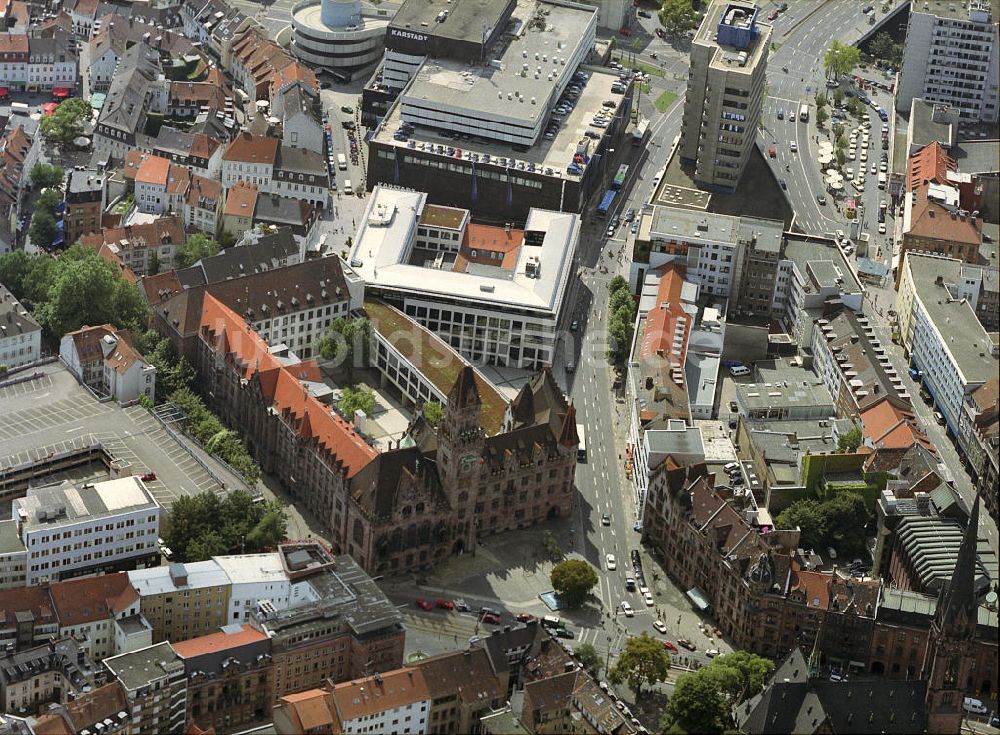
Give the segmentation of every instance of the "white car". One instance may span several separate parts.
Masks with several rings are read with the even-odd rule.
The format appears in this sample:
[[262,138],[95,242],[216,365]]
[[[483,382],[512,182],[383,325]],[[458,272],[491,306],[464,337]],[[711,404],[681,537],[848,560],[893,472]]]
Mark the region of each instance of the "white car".
[[617,566],[616,560],[615,556],[611,554],[607,554],[606,559],[606,565],[608,570],[612,571],[616,570]]
[[647,591],[643,596],[645,603],[647,607],[653,607],[655,603],[654,599],[651,593]]
[[850,179],[854,179],[854,171],[852,167],[847,167],[846,170],[847,177]]
[[709,649],[705,651],[705,655],[710,658],[713,658],[719,655],[719,650],[715,649]]
[[621,602],[621,608],[623,612],[626,617],[634,617],[634,612],[632,606],[626,601]]
[[654,620],[652,624],[655,630],[662,634],[667,635],[667,628],[665,624],[660,620]]
[[849,160],[853,161],[856,160],[856,149],[854,148],[850,148],[848,155]]
[[878,233],[881,234],[885,234],[886,232],[886,225],[884,222],[880,222],[879,224],[878,222]]
[[797,152],[798,149],[797,144],[795,141],[791,141],[790,144],[790,151],[793,152]]
[[876,175],[878,171],[877,164],[873,163],[870,168],[870,174],[872,175]]

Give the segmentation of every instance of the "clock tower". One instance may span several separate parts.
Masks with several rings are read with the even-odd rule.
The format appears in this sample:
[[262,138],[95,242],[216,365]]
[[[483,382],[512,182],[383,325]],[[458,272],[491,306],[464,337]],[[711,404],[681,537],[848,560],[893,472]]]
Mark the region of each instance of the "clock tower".
[[978,605],[975,589],[979,508],[979,498],[977,494],[961,544],[954,573],[943,585],[939,594],[921,677],[927,680],[926,704],[928,719],[927,731],[934,733],[960,733],[965,693],[972,688],[977,652]]
[[485,437],[480,418],[482,404],[475,380],[475,374],[471,366],[465,365],[450,392],[438,432],[438,444],[437,461],[443,487],[460,520],[459,537],[464,539],[465,549],[472,549],[475,542],[473,509],[478,495],[480,468],[482,463]]

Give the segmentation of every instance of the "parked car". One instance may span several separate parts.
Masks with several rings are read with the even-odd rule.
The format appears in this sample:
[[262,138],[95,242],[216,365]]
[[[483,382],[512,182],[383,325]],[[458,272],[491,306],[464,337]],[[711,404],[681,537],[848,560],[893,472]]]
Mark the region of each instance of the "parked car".
[[667,634],[667,628],[665,624],[660,620],[654,620],[652,624],[655,630],[662,634]]
[[690,651],[695,651],[697,647],[690,641],[683,638],[679,638],[677,642],[678,645]]
[[621,608],[623,612],[626,617],[634,617],[634,611],[630,604],[626,601],[621,602]]
[[678,649],[674,643],[670,641],[664,641],[664,647],[668,652],[677,653]]
[[462,599],[460,598],[454,601],[455,609],[462,612],[471,612],[472,608]]
[[453,602],[446,599],[440,598],[436,600],[435,604],[437,608],[447,610],[452,610],[456,607]]
[[422,598],[418,598],[415,602],[416,606],[426,611],[429,611],[433,609],[432,604],[426,600]]
[[554,630],[555,635],[560,638],[569,639],[574,639],[575,635],[573,631],[563,627],[559,627]]
[[144,482],[151,482],[157,479],[156,472],[146,472],[139,475],[139,479]]
[[536,619],[534,615],[527,613],[520,613],[515,616],[515,618],[518,622],[527,623],[532,621]]
[[501,619],[498,615],[491,613],[487,612],[482,614],[481,618],[481,622],[494,625],[498,625],[501,623]]

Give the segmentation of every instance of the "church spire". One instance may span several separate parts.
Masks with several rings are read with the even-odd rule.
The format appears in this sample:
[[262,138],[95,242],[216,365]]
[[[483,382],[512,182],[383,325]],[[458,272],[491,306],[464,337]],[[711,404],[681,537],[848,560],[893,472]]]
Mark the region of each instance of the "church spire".
[[475,378],[474,370],[470,365],[466,364],[461,371],[448,396],[448,407],[455,410],[463,409],[473,406],[480,407],[481,400]]
[[956,633],[970,627],[973,631],[977,623],[978,607],[975,589],[977,562],[979,507],[979,497],[978,492],[974,500],[968,523],[963,536],[954,572],[950,580],[943,585],[937,612],[942,630],[952,629]]
[[826,620],[825,615],[821,620],[815,636],[813,648],[808,661],[808,675],[810,679],[820,677],[821,661],[822,639]]

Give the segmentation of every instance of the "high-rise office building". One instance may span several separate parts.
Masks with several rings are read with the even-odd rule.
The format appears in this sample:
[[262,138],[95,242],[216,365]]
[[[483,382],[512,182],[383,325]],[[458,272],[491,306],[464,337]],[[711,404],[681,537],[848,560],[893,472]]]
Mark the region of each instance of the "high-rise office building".
[[753,3],[721,2],[710,7],[692,43],[689,77],[682,125],[680,151],[681,159],[695,162],[695,181],[706,188],[727,191],[735,189],[745,169],[754,144],[764,96],[766,62],[772,26],[758,22],[759,9]]
[[998,119],[998,67],[1000,63],[1000,44],[997,19],[992,15],[990,0],[971,0],[961,3],[950,0],[920,0],[912,4],[907,30],[902,71],[896,103],[897,111],[909,113],[913,98],[918,97],[931,102],[948,104],[960,110],[962,121],[995,123]]

